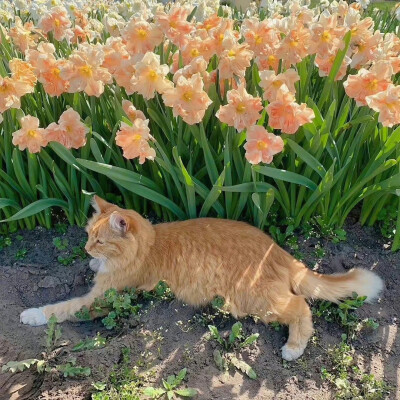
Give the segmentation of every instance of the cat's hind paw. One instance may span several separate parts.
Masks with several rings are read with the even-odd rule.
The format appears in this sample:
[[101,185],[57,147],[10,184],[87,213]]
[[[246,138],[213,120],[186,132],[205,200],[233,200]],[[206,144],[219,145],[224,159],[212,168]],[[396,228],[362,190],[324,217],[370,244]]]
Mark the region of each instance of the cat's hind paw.
[[37,326],[44,325],[47,323],[47,319],[45,315],[41,309],[39,308],[31,308],[24,311],[20,314],[20,322],[27,325],[33,326]]
[[282,358],[287,361],[291,361],[295,360],[300,357],[303,353],[304,352],[304,348],[292,348],[287,345],[287,344],[282,347]]

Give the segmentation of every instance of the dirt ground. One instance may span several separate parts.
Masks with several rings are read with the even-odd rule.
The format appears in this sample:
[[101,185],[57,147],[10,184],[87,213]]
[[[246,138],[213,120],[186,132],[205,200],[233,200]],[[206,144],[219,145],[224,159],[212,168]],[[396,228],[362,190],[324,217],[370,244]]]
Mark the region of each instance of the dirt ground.
[[[88,378],[66,379],[57,374],[39,375],[29,370],[18,374],[0,373],[0,399],[89,399],[93,390],[91,382],[106,381],[114,365],[121,363],[121,349],[125,346],[131,349],[132,363],[141,365],[140,372],[150,368],[154,371],[152,382],[159,386],[161,378],[186,367],[188,371],[186,385],[199,391],[198,399],[243,399],[266,400],[271,399],[322,400],[333,399],[336,393],[329,384],[321,379],[321,368],[328,363],[327,347],[340,343],[343,328],[336,323],[328,323],[322,319],[314,318],[318,342],[308,346],[303,357],[292,363],[282,362],[280,349],[287,339],[287,328],[279,329],[254,322],[250,317],[242,321],[246,333],[258,332],[260,336],[256,344],[242,352],[243,359],[252,365],[258,376],[258,380],[252,380],[233,370],[226,374],[216,368],[212,355],[215,345],[210,341],[207,327],[199,323],[187,322],[203,311],[185,305],[177,300],[144,303],[144,310],[138,322],[133,321],[130,328],[116,333],[105,329],[100,321],[62,323],[62,340],[69,341],[56,361],[62,363],[69,358],[71,347],[87,337],[93,337],[98,332],[108,338],[106,348],[75,353],[79,365],[91,367],[92,375]],[[61,252],[56,249],[52,241],[59,233],[38,228],[33,231],[12,235],[12,244],[0,251],[0,366],[11,360],[39,357],[45,346],[44,327],[31,327],[20,324],[19,315],[24,309],[70,298],[85,293],[88,289],[92,275],[88,267],[89,259],[77,260],[74,264],[65,266],[56,261]],[[364,306],[357,311],[361,318],[374,317],[380,325],[375,331],[362,332],[354,344],[357,364],[363,371],[374,374],[377,379],[383,379],[394,388],[388,399],[400,399],[400,338],[398,334],[400,305],[400,253],[392,254],[378,231],[372,228],[362,228],[356,224],[346,227],[348,240],[337,244],[322,240],[322,247],[326,254],[319,262],[315,254],[317,239],[299,240],[300,250],[309,266],[325,273],[342,272],[353,267],[362,267],[375,270],[385,280],[386,288],[382,299],[378,304]],[[63,237],[67,238],[70,246],[78,244],[86,236],[83,230],[71,226]],[[233,319],[219,321],[219,329],[223,331],[230,329]],[[23,248],[27,250],[25,258],[16,261],[16,253]]]

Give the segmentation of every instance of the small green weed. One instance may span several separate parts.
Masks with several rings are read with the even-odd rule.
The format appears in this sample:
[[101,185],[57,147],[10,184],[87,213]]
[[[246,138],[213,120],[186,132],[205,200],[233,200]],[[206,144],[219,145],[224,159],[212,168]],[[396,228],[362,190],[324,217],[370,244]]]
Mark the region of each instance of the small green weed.
[[204,327],[208,327],[208,326],[216,323],[216,320],[220,320],[222,321],[227,320],[231,317],[229,313],[224,309],[225,301],[222,297],[216,296],[211,303],[212,312],[206,311],[200,313],[196,313],[193,318],[193,319],[188,322],[198,323]]
[[106,346],[106,338],[102,337],[99,332],[94,338],[90,338],[83,340],[73,347],[72,351],[76,352],[80,351],[98,349],[102,348]]
[[[77,258],[84,259],[88,257],[84,249],[85,245],[85,241],[81,241],[80,245],[72,247],[72,254],[66,254],[58,256],[57,260],[61,264],[66,266],[71,265]],[[59,251],[64,251],[68,249],[69,243],[67,239],[62,239],[58,237],[53,239],[53,243]]]
[[175,396],[182,397],[187,397],[191,398],[197,395],[197,390],[192,388],[176,389],[179,387],[186,376],[187,372],[187,368],[183,368],[177,375],[170,375],[166,380],[162,379],[163,388],[148,387],[144,389],[143,394],[153,399],[157,399],[165,397],[169,400],[177,398]]
[[98,382],[91,384],[96,391],[92,396],[92,400],[142,400],[142,388],[144,381],[143,377],[139,374],[137,366],[131,367],[131,363],[130,348],[124,347],[121,352],[121,362],[113,367],[113,370],[110,374],[108,383],[102,382]]
[[171,290],[168,286],[164,281],[160,281],[154,289],[153,291],[149,292],[143,292],[143,298],[147,300],[155,300],[168,301],[173,300],[174,296]]
[[68,228],[67,224],[63,223],[57,223],[55,226],[55,230],[60,234],[64,234],[66,233]]
[[383,400],[390,392],[391,388],[383,381],[375,379],[373,375],[362,373],[355,363],[353,355],[354,351],[347,342],[347,336],[342,334],[342,342],[338,345],[328,350],[331,365],[328,367],[323,367],[321,371],[321,375],[323,379],[329,381],[336,389],[336,399],[369,400]]
[[89,376],[91,372],[90,368],[78,366],[76,364],[76,359],[71,359],[66,365],[56,365],[56,358],[62,349],[62,346],[59,346],[59,341],[61,337],[61,330],[57,323],[57,318],[53,315],[48,322],[47,329],[45,330],[46,336],[46,351],[42,353],[42,359],[28,359],[20,361],[10,361],[2,366],[2,372],[9,372],[13,373],[17,372],[21,372],[35,366],[38,373],[50,372],[54,370],[61,372],[66,377]]
[[65,238],[63,239],[59,237],[55,237],[54,239],[53,237],[53,243],[55,247],[59,250],[64,250],[68,248],[69,244],[69,243],[68,239]]
[[209,324],[209,329],[211,333],[211,338],[215,340],[222,348],[222,352],[217,349],[213,351],[214,360],[218,368],[223,371],[227,371],[231,365],[244,373],[252,379],[256,379],[257,375],[251,366],[236,356],[236,352],[237,352],[246,347],[249,346],[257,340],[259,335],[258,333],[250,335],[246,338],[243,334],[242,324],[240,322],[236,322],[232,327],[228,337],[224,338],[215,326]]
[[24,248],[19,250],[18,250],[15,255],[15,259],[20,260],[24,259],[27,256],[28,250]]
[[294,225],[288,225],[284,231],[281,231],[281,227],[280,227],[273,225],[269,227],[269,232],[273,239],[280,245],[282,245],[286,243],[288,238],[292,236],[293,236],[294,229]]
[[117,327],[121,327],[121,323],[131,315],[137,315],[143,305],[137,303],[138,295],[134,288],[128,288],[121,292],[114,289],[110,289],[106,291],[103,298],[97,298],[90,311],[86,306],[74,315],[81,320],[91,320],[91,311],[92,311],[96,314],[102,315],[107,314],[102,320],[104,326],[108,329],[113,329]]
[[269,325],[276,331],[280,331],[282,327],[282,326],[279,322],[275,321],[274,322],[270,322]]
[[57,259],[59,263],[65,266],[71,265],[74,262],[75,258],[73,255],[68,255],[70,256],[57,256],[59,257]]
[[398,210],[398,204],[391,204],[381,209],[378,215],[377,219],[379,222],[381,232],[384,237],[388,239],[393,239],[396,233],[396,225]]
[[11,246],[12,242],[11,238],[7,236],[1,236],[0,239],[0,250],[1,250],[7,247]]
[[88,367],[77,366],[76,363],[76,358],[70,358],[70,359],[66,364],[57,366],[57,370],[61,372],[62,373],[64,377],[71,377],[90,376],[91,374],[91,369]]
[[313,314],[319,317],[323,317],[326,321],[331,322],[335,321],[345,328],[347,336],[352,339],[363,327],[367,327],[375,329],[379,326],[374,320],[370,319],[361,321],[353,311],[357,309],[363,305],[366,299],[366,296],[360,297],[354,292],[352,298],[344,300],[338,304],[335,304],[328,301],[322,301],[318,303],[318,306],[313,307]]
[[325,223],[321,217],[314,217],[308,222],[304,224],[302,228],[302,232],[306,239],[315,238],[322,238],[327,239],[335,243],[339,243],[339,242],[347,240],[347,233],[344,229],[338,228],[334,228]]

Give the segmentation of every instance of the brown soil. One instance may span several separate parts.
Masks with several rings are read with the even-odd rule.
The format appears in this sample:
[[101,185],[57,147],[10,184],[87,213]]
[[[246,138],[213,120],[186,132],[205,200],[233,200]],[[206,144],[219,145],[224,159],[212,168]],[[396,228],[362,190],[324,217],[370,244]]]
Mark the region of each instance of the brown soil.
[[[177,372],[185,366],[188,370],[186,385],[199,389],[198,399],[253,399],[257,400],[280,399],[333,399],[336,393],[329,384],[321,379],[321,367],[329,363],[326,348],[339,342],[344,328],[335,323],[328,323],[321,319],[315,319],[316,334],[319,339],[318,344],[309,344],[302,358],[292,363],[281,362],[280,349],[287,337],[287,328],[278,330],[249,319],[242,321],[246,333],[258,332],[260,336],[257,344],[242,352],[243,359],[253,366],[259,377],[254,381],[233,370],[226,374],[221,373],[215,366],[212,355],[215,345],[210,341],[207,327],[199,323],[188,322],[197,314],[208,310],[197,310],[174,300],[169,302],[145,303],[139,322],[131,321],[131,328],[116,333],[105,330],[100,321],[62,324],[62,339],[69,342],[56,360],[61,364],[68,359],[72,346],[87,337],[93,337],[98,332],[109,338],[106,348],[76,353],[77,364],[92,367],[92,376],[82,379],[66,379],[56,374],[39,375],[30,371],[17,374],[0,373],[0,399],[89,399],[92,391],[91,383],[106,380],[114,365],[121,362],[121,349],[125,346],[131,349],[132,363],[137,364],[139,360],[145,361],[141,371],[151,368],[155,372],[152,382],[159,386],[161,377]],[[30,232],[21,232],[23,240],[16,240],[13,235],[12,245],[0,251],[0,365],[12,360],[39,357],[44,348],[44,328],[24,326],[19,323],[19,314],[24,309],[81,295],[87,291],[92,275],[88,267],[88,259],[80,260],[69,266],[60,265],[57,258],[60,254],[51,241],[59,233],[38,228]],[[348,241],[336,244],[326,241],[321,244],[327,255],[318,263],[315,256],[316,239],[300,240],[300,249],[309,266],[325,273],[339,272],[354,267],[372,268],[385,279],[386,287],[382,300],[378,304],[364,306],[357,311],[361,318],[374,317],[380,325],[376,331],[362,332],[354,343],[357,363],[363,371],[374,374],[376,378],[383,379],[394,388],[388,399],[400,399],[400,337],[397,333],[399,323],[400,253],[394,254],[386,248],[380,234],[371,228],[360,228],[357,224],[347,227]],[[86,237],[82,229],[71,227],[65,235],[72,247]],[[235,321],[230,319],[217,321],[220,330],[227,331]],[[23,247],[29,251],[22,261],[15,260],[15,253]]]

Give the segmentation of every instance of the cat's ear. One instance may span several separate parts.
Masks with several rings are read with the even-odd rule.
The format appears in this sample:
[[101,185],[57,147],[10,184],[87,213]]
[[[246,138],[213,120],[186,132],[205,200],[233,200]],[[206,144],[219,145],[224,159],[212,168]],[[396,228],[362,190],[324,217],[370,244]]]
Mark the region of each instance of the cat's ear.
[[112,205],[113,204],[109,203],[103,199],[96,195],[94,195],[92,199],[92,205],[97,213],[103,213],[107,211]]
[[117,212],[113,212],[110,217],[109,221],[111,229],[123,235],[129,230],[130,226],[128,218]]

